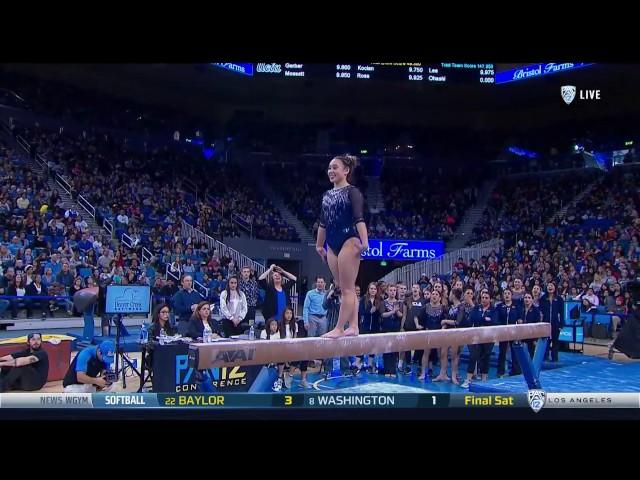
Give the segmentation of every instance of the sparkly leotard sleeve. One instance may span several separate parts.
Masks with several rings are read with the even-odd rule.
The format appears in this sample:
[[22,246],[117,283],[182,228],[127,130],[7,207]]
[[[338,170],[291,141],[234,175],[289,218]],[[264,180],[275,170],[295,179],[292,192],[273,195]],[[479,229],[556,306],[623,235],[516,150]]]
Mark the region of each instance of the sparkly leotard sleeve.
[[345,241],[350,238],[359,236],[355,227],[357,223],[364,222],[363,212],[364,204],[364,199],[362,194],[357,187],[350,185],[341,188],[329,190],[323,195],[320,220],[320,226],[326,229],[327,234],[326,236],[327,244],[336,255],[338,255]]

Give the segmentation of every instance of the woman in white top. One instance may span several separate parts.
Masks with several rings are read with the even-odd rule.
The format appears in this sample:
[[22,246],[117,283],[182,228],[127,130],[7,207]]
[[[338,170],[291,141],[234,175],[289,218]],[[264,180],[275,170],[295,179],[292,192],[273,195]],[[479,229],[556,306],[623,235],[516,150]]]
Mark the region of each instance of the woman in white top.
[[249,328],[249,324],[243,321],[247,314],[248,308],[245,294],[238,289],[238,281],[237,277],[233,276],[228,280],[226,289],[220,294],[220,310],[223,317],[222,325],[225,336],[228,338],[233,335],[239,335]]

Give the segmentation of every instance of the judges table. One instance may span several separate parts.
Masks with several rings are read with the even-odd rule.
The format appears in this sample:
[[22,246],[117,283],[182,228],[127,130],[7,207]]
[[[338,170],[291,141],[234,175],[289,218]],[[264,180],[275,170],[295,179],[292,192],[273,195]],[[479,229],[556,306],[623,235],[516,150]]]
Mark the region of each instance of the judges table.
[[257,381],[259,377],[264,380],[260,374],[264,366],[233,366],[208,369],[199,373],[188,365],[189,343],[179,342],[161,345],[157,342],[150,342],[143,347],[142,354],[142,370],[140,390],[150,374],[152,381],[152,391],[158,393],[192,392],[199,391],[203,373],[210,378],[209,388],[222,392],[236,392],[263,391],[265,381]]

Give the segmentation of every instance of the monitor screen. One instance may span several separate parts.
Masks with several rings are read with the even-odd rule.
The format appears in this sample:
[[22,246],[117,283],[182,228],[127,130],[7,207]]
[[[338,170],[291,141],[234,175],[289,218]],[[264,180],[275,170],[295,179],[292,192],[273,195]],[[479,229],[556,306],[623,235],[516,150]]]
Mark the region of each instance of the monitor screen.
[[150,311],[150,287],[137,285],[115,285],[107,287],[105,307],[105,312],[109,314],[148,314]]

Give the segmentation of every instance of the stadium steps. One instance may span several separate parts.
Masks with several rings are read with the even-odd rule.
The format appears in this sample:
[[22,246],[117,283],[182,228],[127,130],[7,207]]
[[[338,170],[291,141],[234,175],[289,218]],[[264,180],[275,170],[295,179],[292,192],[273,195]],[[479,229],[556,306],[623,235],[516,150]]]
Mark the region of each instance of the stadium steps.
[[369,205],[369,212],[373,214],[377,214],[385,210],[384,201],[384,197],[382,191],[379,177],[371,176],[367,176],[367,185],[366,198]]
[[71,207],[79,212],[82,217],[87,223],[91,231],[95,233],[102,233],[102,228],[96,223],[94,218],[83,208],[78,204],[72,200],[71,196],[52,178],[48,175],[43,166],[31,158],[28,150],[26,149],[11,136],[5,134],[5,138],[13,144],[18,151],[22,149],[25,153],[24,157],[29,168],[37,175],[42,178],[45,178],[48,185],[51,189],[57,190],[66,208]]
[[497,183],[493,178],[483,183],[478,192],[476,204],[468,210],[463,217],[461,222],[454,232],[453,239],[446,244],[446,252],[454,251],[464,247],[467,241],[471,236],[476,225],[481,219],[484,211],[487,206],[490,196]]
[[280,195],[275,192],[265,180],[265,174],[260,175],[259,187],[264,195],[271,200],[275,207],[280,213],[283,219],[290,225],[294,227],[303,244],[315,244],[315,238],[298,218],[298,217],[291,212]]

